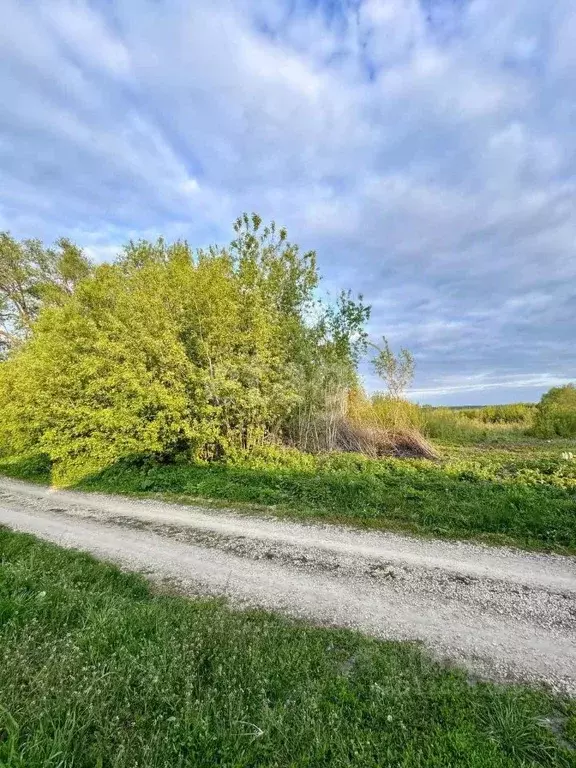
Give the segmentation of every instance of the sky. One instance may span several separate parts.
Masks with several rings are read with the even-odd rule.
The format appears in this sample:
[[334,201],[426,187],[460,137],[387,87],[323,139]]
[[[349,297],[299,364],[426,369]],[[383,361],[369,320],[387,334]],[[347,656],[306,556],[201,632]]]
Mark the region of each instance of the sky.
[[[351,288],[373,306],[369,330],[374,341],[385,334],[394,348],[407,347],[415,355],[417,372],[411,397],[431,404],[474,404],[537,400],[547,388],[576,379],[576,2],[570,0],[170,0],[3,0],[0,33],[0,230],[50,242],[63,235],[77,241],[95,260],[110,260],[128,238],[187,238],[192,245],[229,242],[233,220],[245,210],[287,226],[291,240],[317,252],[325,292]],[[362,368],[369,390],[380,386],[366,363]]]

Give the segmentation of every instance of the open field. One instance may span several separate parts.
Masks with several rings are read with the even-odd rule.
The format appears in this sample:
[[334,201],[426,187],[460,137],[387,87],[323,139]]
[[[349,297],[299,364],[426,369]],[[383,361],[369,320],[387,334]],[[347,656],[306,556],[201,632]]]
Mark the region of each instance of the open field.
[[154,593],[142,578],[125,574],[92,558],[39,542],[30,537],[0,529],[1,572],[0,763],[8,768],[38,768],[53,765],[80,767],[217,765],[226,766],[464,766],[504,768],[515,766],[573,766],[576,713],[573,703],[545,692],[516,686],[501,687],[471,680],[461,671],[441,668],[412,645],[376,641],[348,631],[313,628],[258,612],[233,612],[220,601],[187,599]]
[[[308,455],[284,449],[255,450],[228,463],[161,464],[146,460],[121,461],[98,474],[88,475],[74,485],[80,489],[106,492],[169,497],[182,500],[209,499],[225,503],[264,506],[275,515],[328,521],[449,538],[474,539],[562,553],[576,553],[576,460],[569,455],[576,452],[574,441],[525,440],[521,443],[503,446],[440,446],[440,461],[393,459],[371,460],[355,454]],[[10,459],[0,460],[0,473],[41,482],[50,482],[50,466],[40,458]]]

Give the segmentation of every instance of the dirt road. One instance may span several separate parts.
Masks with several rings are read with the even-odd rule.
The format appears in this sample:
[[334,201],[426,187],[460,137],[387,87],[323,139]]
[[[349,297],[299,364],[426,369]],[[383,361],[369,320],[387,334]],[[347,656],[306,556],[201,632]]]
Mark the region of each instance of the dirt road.
[[514,550],[459,543],[420,540],[392,534],[356,531],[332,526],[306,525],[244,515],[238,513],[118,497],[53,490],[0,478],[0,523],[68,547],[80,549],[129,569],[142,572],[155,581],[166,581],[191,594],[225,595],[236,605],[253,605],[322,623],[355,628],[382,638],[420,640],[435,655],[468,667],[472,674],[490,678],[548,682],[556,689],[576,695],[576,558],[524,553]]

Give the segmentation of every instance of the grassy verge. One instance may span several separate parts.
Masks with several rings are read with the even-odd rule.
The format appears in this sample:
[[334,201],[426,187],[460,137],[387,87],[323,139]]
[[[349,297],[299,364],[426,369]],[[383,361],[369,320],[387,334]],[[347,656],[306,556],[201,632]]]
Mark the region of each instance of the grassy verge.
[[574,766],[575,704],[536,690],[470,682],[462,671],[447,670],[427,659],[415,646],[374,641],[352,632],[313,628],[258,612],[233,612],[220,601],[195,600],[156,594],[141,577],[124,574],[85,555],[67,551],[0,528],[0,765],[10,768],[65,766],[69,768],[209,766],[400,766]]
[[[201,498],[230,503],[264,506],[275,514],[410,532],[421,535],[478,540],[562,553],[576,553],[576,460],[562,457],[567,445],[559,444],[517,445],[514,449],[450,448],[442,462],[390,459],[376,461],[352,454],[338,454],[316,457],[289,451],[267,451],[237,458],[234,464],[221,465],[160,464],[138,460],[121,461],[97,474],[86,476],[75,482],[74,487],[85,490],[176,498],[184,501]],[[0,463],[0,473],[42,482],[50,482],[50,467],[39,459],[13,460],[3,459]]]

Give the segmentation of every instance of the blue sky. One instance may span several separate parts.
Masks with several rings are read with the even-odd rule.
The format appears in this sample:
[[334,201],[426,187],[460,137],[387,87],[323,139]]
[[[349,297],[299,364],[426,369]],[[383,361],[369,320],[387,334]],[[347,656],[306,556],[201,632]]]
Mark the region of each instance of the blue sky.
[[[326,290],[360,290],[373,307],[370,332],[413,350],[418,366],[413,396],[422,402],[463,404],[537,399],[544,389],[576,378],[576,7],[574,0],[299,0],[3,0],[0,34],[0,227],[19,237],[72,237],[96,259],[109,259],[129,237],[185,237],[196,245],[229,241],[232,221],[242,210],[255,211],[288,227],[291,238],[317,251]],[[368,372],[367,386],[378,386]]]

